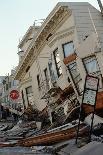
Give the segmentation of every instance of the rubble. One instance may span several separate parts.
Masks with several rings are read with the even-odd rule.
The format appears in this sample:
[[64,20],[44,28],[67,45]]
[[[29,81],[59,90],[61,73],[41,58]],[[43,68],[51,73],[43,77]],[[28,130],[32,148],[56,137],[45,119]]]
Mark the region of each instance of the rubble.
[[79,150],[75,152],[70,155],[88,155],[86,154],[91,155],[98,155],[96,154],[101,155],[103,154],[103,144],[99,142],[94,141],[92,142],[91,142],[79,149],[77,149]]
[[[103,124],[103,118],[100,117],[94,114],[93,125],[93,126],[97,126],[99,124]],[[91,114],[87,116],[84,121],[86,123],[89,125],[91,124],[92,114]]]
[[[88,137],[89,135],[91,118],[92,114],[91,114],[85,118],[84,122],[80,122],[80,127],[78,140],[78,144],[76,146],[75,142],[77,134],[77,130],[79,119],[75,120],[75,119],[69,123],[53,128],[54,127],[50,125],[45,126],[45,127],[40,124],[43,122],[37,122],[33,120],[32,121],[23,119],[25,120],[20,120],[16,123],[17,124],[13,123],[2,122],[0,126],[0,153],[4,151],[5,148],[5,155],[6,155],[8,151],[7,151],[8,149],[10,154],[11,154],[19,152],[20,155],[24,154],[38,154],[42,155],[43,154],[48,155],[52,154],[65,155],[69,154],[71,155],[83,147],[87,145],[88,141]],[[91,138],[91,141],[96,141],[100,143],[102,143],[103,142],[102,129],[103,120],[100,116],[94,115],[94,119],[93,130]]]

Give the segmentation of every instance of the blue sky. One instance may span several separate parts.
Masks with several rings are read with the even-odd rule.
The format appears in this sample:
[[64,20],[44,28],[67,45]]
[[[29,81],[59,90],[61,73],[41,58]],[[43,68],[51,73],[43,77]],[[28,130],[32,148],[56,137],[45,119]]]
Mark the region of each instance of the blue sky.
[[[59,1],[71,2],[75,1],[80,2],[85,2],[82,0],[40,0],[0,0],[0,75],[6,75],[10,72],[12,68],[18,65],[18,56],[17,54],[18,50],[17,46],[18,46],[19,41],[25,33],[26,31],[29,27],[31,25],[34,23],[34,20],[47,18],[48,15]],[[98,5],[97,0],[87,0],[87,2],[89,2],[97,8],[98,8]]]

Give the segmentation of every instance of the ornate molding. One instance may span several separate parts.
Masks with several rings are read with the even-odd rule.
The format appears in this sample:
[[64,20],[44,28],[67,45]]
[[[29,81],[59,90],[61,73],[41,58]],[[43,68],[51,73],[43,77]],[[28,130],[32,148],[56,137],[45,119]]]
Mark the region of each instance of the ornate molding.
[[32,82],[32,78],[30,77],[25,79],[24,79],[20,82],[20,86],[22,85],[26,85],[24,84],[27,83]]
[[44,44],[46,40],[46,39],[51,32],[51,34],[54,33],[61,25],[62,23],[63,25],[64,20],[66,20],[69,15],[70,17],[71,13],[72,12],[68,9],[69,8],[65,6],[64,8],[63,6],[59,8],[59,9],[52,18],[47,24],[39,36],[35,42],[36,49],[37,48],[38,48]]
[[[32,48],[29,52],[29,53],[25,53],[25,54],[23,60],[22,61],[17,68],[17,70],[14,78],[20,80],[23,78],[26,73],[26,68],[28,67],[29,63],[32,58],[34,54],[34,49]],[[26,54],[28,55],[26,56],[25,57]]]
[[74,28],[74,26],[68,29],[66,29],[60,32],[56,33],[52,36],[48,42],[48,46],[50,47],[54,46],[53,45],[56,41],[66,37],[74,33],[75,26]]
[[40,52],[40,51],[44,46],[47,42],[46,38],[47,38],[50,33],[53,33],[53,35],[56,31],[63,23],[67,18],[67,17],[71,15],[71,10],[68,9],[68,6],[61,6],[54,15],[47,23],[44,27],[40,33],[38,33],[38,35],[35,40],[35,37],[30,44],[25,54],[23,59],[19,65],[16,72],[15,76],[15,80],[16,79],[20,80],[21,79],[25,76],[26,72],[25,71],[28,65],[31,65],[37,56]]
[[21,47],[25,42],[27,38],[31,33],[33,28],[33,26],[30,26],[26,33],[23,37],[18,46],[20,49]]

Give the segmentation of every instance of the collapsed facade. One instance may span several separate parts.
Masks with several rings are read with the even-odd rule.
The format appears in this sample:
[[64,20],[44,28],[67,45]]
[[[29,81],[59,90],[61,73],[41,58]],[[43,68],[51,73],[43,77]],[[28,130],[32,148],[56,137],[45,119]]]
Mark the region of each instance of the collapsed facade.
[[72,110],[79,106],[81,99],[86,74],[93,74],[99,77],[99,87],[98,102],[101,102],[100,108],[103,108],[102,103],[101,95],[102,97],[102,87],[103,65],[103,53],[102,55],[103,47],[103,18],[100,12],[88,3],[84,2],[77,3],[65,2],[59,2],[53,10],[48,16],[42,25],[38,27],[34,25],[29,28],[27,32],[24,36],[19,45],[19,55],[20,61],[18,67],[16,71],[15,78],[20,81],[20,91],[22,95],[22,101],[25,110],[30,104],[34,109],[38,109],[42,113],[47,110],[51,121],[52,122],[56,120],[56,118],[60,118],[60,121],[65,118],[66,119]]

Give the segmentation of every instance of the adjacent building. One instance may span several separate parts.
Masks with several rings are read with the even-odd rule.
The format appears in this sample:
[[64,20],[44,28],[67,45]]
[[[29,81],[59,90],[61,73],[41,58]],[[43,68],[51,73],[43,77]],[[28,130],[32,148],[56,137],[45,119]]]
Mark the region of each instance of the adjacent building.
[[19,82],[18,80],[14,80],[14,76],[15,70],[16,69],[11,70],[11,74],[9,75],[8,73],[7,77],[6,75],[2,82],[2,88],[1,103],[2,107],[6,113],[6,111],[7,111],[13,114],[13,113],[18,114],[19,114],[19,111],[21,114],[22,108],[22,99],[20,95],[19,95],[18,99],[16,99],[12,98],[12,95],[14,95],[10,93],[13,91],[17,91],[19,94]]

